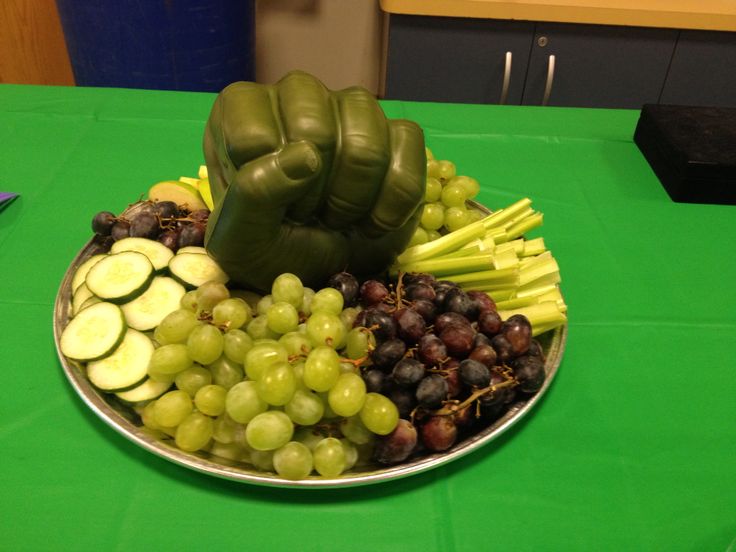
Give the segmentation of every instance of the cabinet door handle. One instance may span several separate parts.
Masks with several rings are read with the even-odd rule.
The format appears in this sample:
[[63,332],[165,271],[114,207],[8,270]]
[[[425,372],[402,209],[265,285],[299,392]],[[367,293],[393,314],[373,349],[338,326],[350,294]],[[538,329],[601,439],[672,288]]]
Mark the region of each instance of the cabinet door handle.
[[512,51],[507,51],[505,55],[505,63],[503,81],[501,95],[499,102],[499,104],[506,104],[510,82],[511,75],[512,61]]
[[549,98],[551,94],[554,78],[555,68],[555,55],[548,55],[548,66],[544,94],[541,105],[545,106],[548,104]]

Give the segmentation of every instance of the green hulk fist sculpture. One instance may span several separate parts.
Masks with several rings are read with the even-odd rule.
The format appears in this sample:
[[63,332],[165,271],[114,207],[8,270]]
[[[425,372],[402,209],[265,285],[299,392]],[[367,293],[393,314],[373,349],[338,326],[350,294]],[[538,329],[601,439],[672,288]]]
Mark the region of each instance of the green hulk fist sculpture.
[[296,273],[307,287],[323,286],[330,275],[345,270],[359,276],[380,275],[406,247],[418,224],[426,184],[426,158],[423,131],[412,121],[387,119],[375,98],[367,90],[357,87],[332,92],[313,76],[302,72],[291,72],[273,86],[241,81],[226,87],[215,100],[204,133],[204,151],[214,204],[208,223],[204,246],[235,283],[266,293],[279,273]]

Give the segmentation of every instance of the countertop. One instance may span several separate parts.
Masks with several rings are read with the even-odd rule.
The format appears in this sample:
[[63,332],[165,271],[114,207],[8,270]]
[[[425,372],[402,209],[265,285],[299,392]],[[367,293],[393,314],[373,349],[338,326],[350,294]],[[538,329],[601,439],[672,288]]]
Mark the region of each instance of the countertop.
[[736,31],[736,3],[729,0],[517,0],[380,0],[381,9],[388,13],[479,18],[616,25],[728,31]]
[[671,201],[632,140],[638,111],[382,102],[387,115],[417,120],[437,158],[454,160],[460,173],[476,177],[482,186],[478,200],[493,209],[528,195],[546,218],[540,233],[559,262],[569,315],[569,335],[562,363],[550,390],[527,417],[499,439],[465,457],[426,473],[363,488],[300,491],[261,487],[218,479],[189,470],[144,451],[109,428],[80,400],[66,380],[56,354],[52,331],[53,305],[60,282],[74,256],[90,237],[90,218],[100,210],[120,211],[157,181],[194,173],[203,161],[200,140],[214,95],[177,92],[0,85],[0,190],[22,194],[0,214],[0,363],[7,384],[0,405],[0,447],[2,451],[0,529],[4,550],[177,550],[206,549],[438,551],[519,550],[733,550],[736,543],[736,380],[733,361],[736,330],[736,259],[735,206],[678,204]]

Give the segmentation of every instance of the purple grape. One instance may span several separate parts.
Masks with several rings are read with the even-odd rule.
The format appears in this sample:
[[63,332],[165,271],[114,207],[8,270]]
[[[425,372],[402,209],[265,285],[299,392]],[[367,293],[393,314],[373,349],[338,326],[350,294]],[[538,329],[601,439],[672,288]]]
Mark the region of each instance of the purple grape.
[[433,323],[435,319],[437,311],[437,308],[434,302],[424,299],[420,299],[412,302],[412,309],[416,311],[424,320],[425,326]]
[[462,382],[459,375],[459,361],[456,359],[452,359],[446,363],[445,362],[444,368],[447,372],[445,377],[448,387],[448,399],[455,399],[460,396],[463,390]]
[[411,308],[398,309],[394,316],[397,324],[397,330],[398,336],[405,340],[409,344],[416,344],[419,339],[425,334],[425,327],[424,318]]
[[200,209],[191,212],[188,216],[189,219],[195,222],[204,223],[206,224],[210,215],[210,211],[207,209]]
[[415,301],[421,299],[430,301],[434,301],[436,294],[434,289],[431,285],[424,283],[414,283],[404,288],[404,298],[410,301]]
[[498,334],[493,337],[491,341],[493,349],[496,351],[498,361],[502,364],[507,364],[514,356],[511,344],[503,334]]
[[490,338],[483,334],[484,333],[477,332],[474,338],[473,344],[473,348],[475,348],[482,345],[489,345],[492,343],[491,342]]
[[359,284],[356,278],[351,274],[347,272],[340,272],[331,276],[327,282],[327,286],[338,290],[343,297],[345,307],[351,307],[356,305],[359,291]]
[[417,386],[415,395],[418,403],[423,406],[431,408],[439,407],[447,397],[448,391],[448,385],[446,381],[442,376],[435,374],[430,374],[422,379]]
[[492,298],[485,292],[472,290],[467,292],[468,297],[476,304],[477,309],[479,313],[486,311],[496,311],[496,305]]
[[422,442],[426,448],[432,451],[439,452],[447,450],[454,444],[457,437],[457,428],[451,416],[432,416],[427,422],[422,425],[420,430]]
[[406,352],[406,345],[403,340],[395,338],[381,343],[370,353],[370,357],[375,366],[380,368],[387,369],[392,367],[400,360],[401,360]]
[[424,365],[418,360],[411,358],[404,358],[394,365],[392,376],[394,382],[401,387],[408,388],[416,386],[423,378],[426,370]]
[[385,381],[386,377],[385,373],[377,369],[370,369],[362,376],[366,385],[366,391],[371,392],[382,393],[385,385]]
[[158,237],[158,241],[174,252],[178,251],[178,245],[179,233],[175,230],[164,230]]
[[116,241],[123,239],[130,236],[130,223],[124,220],[119,220],[112,226],[111,233],[111,237]]
[[442,331],[439,336],[447,348],[448,353],[453,356],[466,356],[472,349],[475,332],[472,326],[451,325]]
[[511,345],[511,349],[514,356],[518,356],[527,352],[530,346],[532,330],[530,322],[524,315],[516,314],[508,318],[503,324],[501,331]]
[[389,291],[383,283],[377,280],[367,280],[360,286],[359,293],[361,302],[366,308],[380,303],[389,297]]
[[472,387],[481,388],[487,387],[490,383],[491,379],[491,375],[487,366],[475,360],[469,358],[460,362],[459,371],[460,379],[467,385]]
[[116,218],[114,214],[108,211],[101,211],[94,216],[91,225],[93,232],[101,236],[110,236],[113,228],[116,222]]
[[462,289],[458,288],[453,288],[446,293],[443,303],[443,307],[446,312],[455,312],[465,317],[469,320],[474,320],[478,314],[478,309],[476,305]]
[[474,347],[467,358],[477,361],[481,363],[490,369],[496,364],[497,358],[496,352],[490,344],[482,344]]
[[417,349],[418,355],[422,362],[429,366],[438,366],[442,361],[446,359],[448,355],[446,346],[440,338],[434,334],[425,334],[419,341]]
[[471,426],[475,420],[475,408],[474,404],[470,404],[454,413],[453,414],[453,421],[455,425],[459,428],[463,428]]
[[395,429],[386,436],[378,438],[375,444],[374,451],[374,458],[378,463],[388,465],[402,462],[409,457],[416,447],[418,439],[418,434],[416,429],[412,423],[405,419],[400,419]]
[[355,324],[365,327],[371,331],[378,343],[390,340],[395,338],[397,333],[397,326],[396,322],[392,316],[382,311],[375,307],[360,312],[356,319]]
[[458,325],[470,327],[470,323],[467,318],[457,313],[451,312],[445,312],[437,316],[435,320],[434,327],[435,332],[439,334],[448,327],[452,325]]
[[175,202],[171,201],[163,201],[159,202],[156,202],[154,208],[156,213],[159,217],[165,221],[171,221],[176,218],[179,214],[178,208]]
[[499,314],[495,311],[484,311],[479,314],[477,321],[478,331],[490,338],[494,336],[500,332],[503,323]]
[[435,277],[431,274],[427,273],[405,273],[402,278],[402,282],[405,287],[409,286],[413,284],[424,284],[433,285],[436,281]]
[[158,218],[154,214],[146,212],[140,212],[133,216],[130,220],[129,236],[134,237],[138,237],[150,239],[156,239],[160,233],[160,227]]
[[399,386],[394,386],[388,391],[386,396],[395,404],[399,412],[399,417],[403,419],[409,419],[412,413],[416,407],[417,403],[412,390],[398,387]]
[[512,363],[512,367],[514,372],[514,376],[518,382],[518,389],[525,393],[536,393],[542,386],[545,380],[545,376],[544,363],[540,357],[534,356],[524,355],[515,359]]
[[197,222],[193,222],[183,226],[179,235],[178,244],[179,248],[190,246],[203,246],[206,229],[206,227],[203,223]]

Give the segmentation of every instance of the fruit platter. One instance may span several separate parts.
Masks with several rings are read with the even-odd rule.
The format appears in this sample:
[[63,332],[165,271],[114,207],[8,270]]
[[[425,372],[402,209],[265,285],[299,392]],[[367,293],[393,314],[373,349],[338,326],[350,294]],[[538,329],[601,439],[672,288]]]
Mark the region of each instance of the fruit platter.
[[[541,237],[529,237],[543,222],[527,197],[505,206],[485,206],[475,202],[481,186],[474,178],[459,174],[451,161],[435,158],[415,125],[403,122],[388,127],[396,148],[381,168],[379,182],[404,189],[377,190],[370,198],[372,218],[361,213],[362,230],[356,233],[342,194],[357,202],[354,187],[326,187],[328,199],[310,205],[304,190],[288,209],[282,205],[297,186],[317,187],[326,149],[297,141],[270,153],[211,142],[244,116],[232,109],[226,125],[216,102],[205,136],[205,158],[196,175],[146,186],[148,194],[119,213],[103,211],[91,215],[93,236],[71,262],[59,288],[54,313],[54,335],[61,366],[73,389],[97,416],[133,443],[169,461],[214,476],[256,484],[300,488],[330,488],[377,483],[424,472],[484,447],[527,415],[550,387],[560,364],[566,343],[567,317],[557,263]],[[375,105],[352,89],[336,96],[344,128],[356,128],[361,120],[353,106]],[[296,73],[279,82],[284,102],[293,101],[286,92],[316,86],[310,76]],[[229,91],[229,106],[238,98],[251,107],[265,87],[253,84]],[[334,163],[329,177],[351,170],[368,180],[368,163]],[[350,155],[344,133],[342,149]]]

